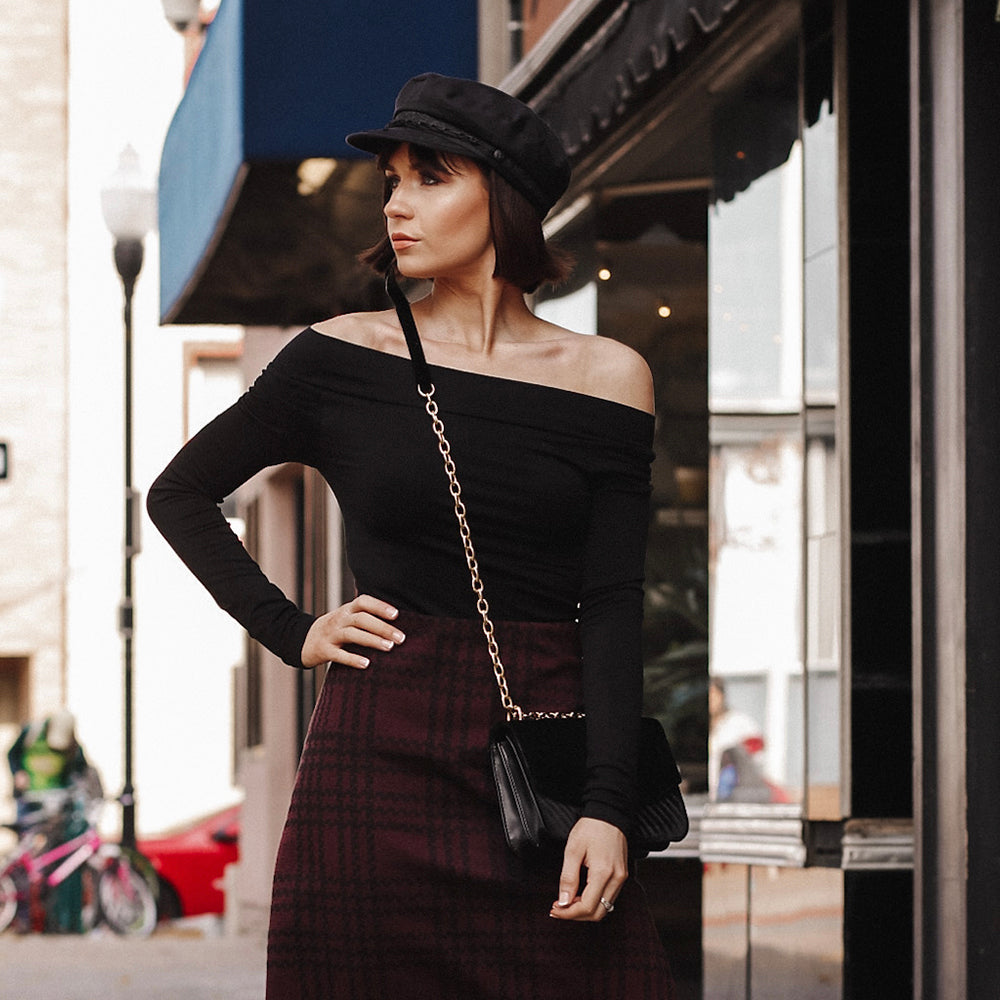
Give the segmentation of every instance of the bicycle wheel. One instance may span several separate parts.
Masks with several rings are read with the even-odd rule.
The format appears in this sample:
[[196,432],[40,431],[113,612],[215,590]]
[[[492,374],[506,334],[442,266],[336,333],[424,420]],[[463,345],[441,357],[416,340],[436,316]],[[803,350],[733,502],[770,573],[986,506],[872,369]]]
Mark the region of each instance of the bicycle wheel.
[[100,874],[97,885],[97,893],[101,916],[116,933],[124,935],[147,936],[155,928],[157,916],[155,899],[145,879],[123,858],[116,858]]
[[0,879],[0,932],[6,930],[15,917],[17,908],[17,890],[14,880],[7,874],[1,874]]

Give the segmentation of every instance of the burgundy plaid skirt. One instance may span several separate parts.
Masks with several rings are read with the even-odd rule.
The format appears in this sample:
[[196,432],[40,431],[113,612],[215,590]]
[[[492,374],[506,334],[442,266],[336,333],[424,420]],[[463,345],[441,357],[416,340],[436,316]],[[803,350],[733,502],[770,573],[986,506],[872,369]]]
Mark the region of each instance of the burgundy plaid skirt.
[[[638,1000],[664,1000],[672,995],[670,972],[641,888],[634,878],[626,882],[612,915],[597,924],[560,922],[547,916],[558,889],[559,861],[526,863],[509,852],[502,833],[487,753],[489,727],[502,713],[480,622],[402,614],[398,623],[408,639],[390,653],[372,653],[369,669],[331,668],[311,722],[276,863],[268,951],[267,1000]],[[497,623],[496,630],[513,696],[526,708],[562,710],[579,706],[580,669],[576,627],[571,623]]]

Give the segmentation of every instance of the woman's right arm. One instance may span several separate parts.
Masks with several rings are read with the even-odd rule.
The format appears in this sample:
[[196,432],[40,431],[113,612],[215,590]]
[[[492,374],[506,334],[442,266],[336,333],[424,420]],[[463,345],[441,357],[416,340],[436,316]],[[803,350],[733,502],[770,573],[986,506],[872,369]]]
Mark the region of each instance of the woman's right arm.
[[187,443],[154,482],[146,502],[150,517],[175,551],[218,603],[254,637],[289,665],[312,667],[328,661],[351,667],[367,667],[367,658],[348,646],[388,650],[403,640],[403,634],[391,624],[398,611],[377,599],[364,594],[319,618],[301,611],[263,572],[231,529],[219,506],[226,497],[263,468],[293,461],[314,466],[311,447],[320,447],[316,417],[331,401],[316,394],[304,372],[310,371],[309,339],[296,339],[271,363],[239,401],[216,418]]
[[315,367],[310,338],[301,335],[293,339],[256,379],[250,389],[232,406],[204,427],[178,453],[151,486],[146,505],[151,519],[174,550],[220,605],[254,637],[288,664],[300,667],[303,644],[316,617],[300,610],[263,572],[231,529],[219,506],[225,498],[261,470],[288,462],[315,464],[311,453],[318,445],[317,420],[336,402],[319,393],[310,375]]
[[302,612],[264,574],[232,530],[219,507],[223,499],[263,468],[301,459],[278,401],[261,398],[273,394],[265,373],[248,393],[194,436],[171,461],[150,488],[146,505],[150,518],[189,569],[207,589],[218,604],[268,648],[290,665],[301,666],[301,648],[314,618]]

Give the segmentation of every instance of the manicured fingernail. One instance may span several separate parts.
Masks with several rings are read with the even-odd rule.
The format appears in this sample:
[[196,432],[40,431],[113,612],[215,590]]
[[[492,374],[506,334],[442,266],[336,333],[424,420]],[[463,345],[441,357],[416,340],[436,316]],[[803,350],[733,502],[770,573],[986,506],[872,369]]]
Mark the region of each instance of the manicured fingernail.
[[386,613],[387,617],[394,618],[398,617],[399,610],[390,606],[387,606]]
[[405,636],[402,632],[398,631],[394,631],[392,635],[393,640],[398,644],[403,642],[405,640]]
[[557,905],[561,907],[565,907],[569,905],[570,901],[569,892],[561,892],[559,898]]
[[370,665],[370,660],[367,658],[362,658],[361,668],[366,668]]

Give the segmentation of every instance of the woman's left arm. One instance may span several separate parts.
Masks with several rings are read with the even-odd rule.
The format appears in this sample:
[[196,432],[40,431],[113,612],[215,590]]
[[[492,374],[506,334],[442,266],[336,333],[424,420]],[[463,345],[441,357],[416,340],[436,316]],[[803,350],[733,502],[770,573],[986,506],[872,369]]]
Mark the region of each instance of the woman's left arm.
[[[557,902],[551,914],[562,919],[601,920],[608,911],[601,898],[612,904],[627,876],[627,837],[635,810],[639,728],[643,694],[642,653],[643,581],[649,510],[653,417],[638,410],[621,410],[624,439],[601,451],[600,469],[596,471],[579,618],[583,666],[583,691],[587,722],[588,775],[582,817],[573,829],[565,852]],[[581,868],[587,868],[587,887],[580,893]]]

